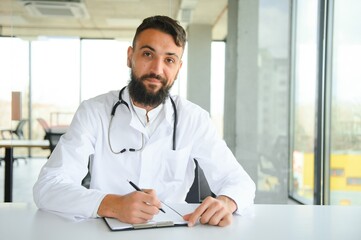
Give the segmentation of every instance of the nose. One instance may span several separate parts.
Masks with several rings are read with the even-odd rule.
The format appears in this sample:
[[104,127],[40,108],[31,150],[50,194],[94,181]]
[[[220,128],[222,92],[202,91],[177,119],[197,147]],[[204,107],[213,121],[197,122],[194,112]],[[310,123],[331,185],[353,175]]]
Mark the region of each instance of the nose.
[[163,61],[159,58],[154,58],[152,62],[151,63],[151,67],[150,71],[155,74],[158,75],[162,75],[163,71],[163,63],[164,65]]

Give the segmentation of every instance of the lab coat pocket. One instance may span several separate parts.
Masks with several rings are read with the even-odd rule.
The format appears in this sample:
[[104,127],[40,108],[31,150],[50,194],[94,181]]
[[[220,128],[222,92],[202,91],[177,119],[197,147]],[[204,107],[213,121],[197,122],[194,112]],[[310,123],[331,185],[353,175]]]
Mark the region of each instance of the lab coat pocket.
[[165,171],[164,174],[165,180],[172,181],[183,181],[185,177],[187,166],[189,163],[190,147],[186,147],[179,150],[173,151],[175,150],[169,150],[165,155],[163,159],[164,161],[163,163],[165,167]]

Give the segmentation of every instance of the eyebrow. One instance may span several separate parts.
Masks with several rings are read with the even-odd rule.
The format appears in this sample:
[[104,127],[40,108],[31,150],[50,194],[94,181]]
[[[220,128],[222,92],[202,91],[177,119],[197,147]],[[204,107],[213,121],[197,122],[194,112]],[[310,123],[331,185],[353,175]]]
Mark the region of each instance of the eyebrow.
[[[143,45],[145,46],[140,47],[140,49],[144,49],[147,48],[154,52],[156,52],[156,50],[152,47],[148,45]],[[175,53],[170,52],[166,52],[166,55],[170,56],[174,56],[178,58],[179,59],[180,59],[178,55]]]

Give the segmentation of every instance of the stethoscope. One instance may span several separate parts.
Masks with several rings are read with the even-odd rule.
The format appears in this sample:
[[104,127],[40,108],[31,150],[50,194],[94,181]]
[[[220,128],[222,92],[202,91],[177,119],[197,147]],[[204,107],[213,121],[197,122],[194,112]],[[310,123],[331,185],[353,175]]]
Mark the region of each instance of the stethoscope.
[[[142,150],[144,146],[144,138],[143,133],[141,133],[142,137],[142,143],[141,147],[137,149],[135,148],[130,148],[128,149],[124,148],[118,152],[113,150],[110,139],[110,130],[112,123],[117,107],[121,104],[125,105],[128,109],[130,112],[130,108],[128,104],[128,103],[123,100],[122,95],[123,92],[126,87],[124,87],[120,90],[118,100],[114,105],[111,112],[111,116],[109,125],[108,130],[108,142],[110,149],[114,154],[118,154],[126,152],[127,150],[130,152],[134,152]],[[169,97],[171,101],[174,113],[174,117],[173,134],[172,142],[173,144],[172,149],[176,151],[176,128],[178,119],[176,106],[173,99],[169,96]]]

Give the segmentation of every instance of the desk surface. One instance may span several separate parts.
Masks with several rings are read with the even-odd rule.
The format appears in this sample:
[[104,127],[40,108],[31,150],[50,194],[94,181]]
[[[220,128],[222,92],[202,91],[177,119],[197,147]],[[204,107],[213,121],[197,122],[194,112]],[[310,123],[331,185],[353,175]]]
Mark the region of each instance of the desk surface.
[[13,147],[49,147],[49,141],[47,140],[19,140],[16,139],[12,140],[0,140],[0,147],[6,147],[4,148]]
[[78,239],[96,240],[125,239],[129,240],[138,239],[205,239],[209,240],[216,239],[230,240],[234,239],[261,240],[265,239],[290,240],[314,240],[331,240],[335,239],[356,240],[361,240],[361,207],[327,206],[283,205],[255,205],[247,216],[235,216],[232,225],[223,228],[203,225],[199,224],[191,228],[181,227],[139,230],[120,232],[111,232],[102,219],[95,219],[79,222],[71,222],[53,214],[38,210],[35,206],[29,204],[9,203],[0,203],[0,239],[29,239],[44,240],[50,239],[54,240],[61,239],[67,240]]

